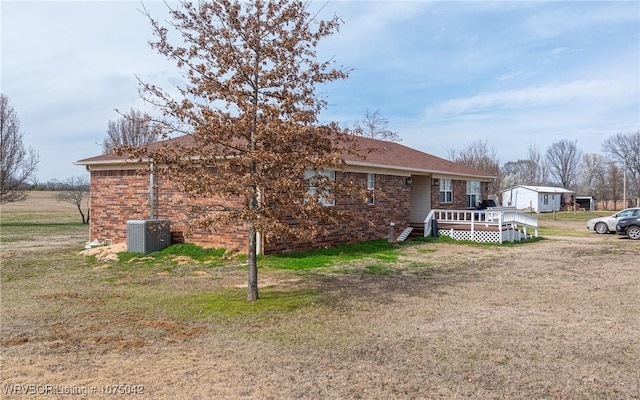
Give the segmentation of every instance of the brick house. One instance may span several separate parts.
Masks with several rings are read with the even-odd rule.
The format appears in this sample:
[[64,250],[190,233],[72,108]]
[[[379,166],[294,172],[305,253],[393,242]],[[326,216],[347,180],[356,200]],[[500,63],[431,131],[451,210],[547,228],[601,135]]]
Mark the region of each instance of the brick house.
[[[345,171],[335,171],[335,180],[351,180],[367,187],[374,187],[384,195],[366,202],[356,199],[335,199],[333,206],[349,210],[361,217],[349,224],[329,227],[329,234],[310,241],[284,239],[267,243],[260,239],[259,248],[260,253],[277,253],[285,251],[299,251],[361,241],[395,237],[408,226],[422,226],[430,209],[473,209],[487,194],[487,183],[494,180],[494,176],[399,144],[362,137],[356,137],[357,145],[362,150],[375,148],[364,161],[348,154],[343,157],[347,167]],[[112,153],[79,160],[74,164],[85,166],[90,174],[90,204],[91,214],[90,238],[117,243],[126,241],[127,221],[150,218],[150,177],[139,172],[149,165],[146,160],[130,160]],[[153,205],[156,218],[169,219],[173,243],[187,241],[204,246],[243,250],[247,248],[248,238],[246,226],[232,226],[213,232],[188,232],[185,222],[188,197],[167,180],[156,177]],[[206,205],[206,199],[199,200]]]

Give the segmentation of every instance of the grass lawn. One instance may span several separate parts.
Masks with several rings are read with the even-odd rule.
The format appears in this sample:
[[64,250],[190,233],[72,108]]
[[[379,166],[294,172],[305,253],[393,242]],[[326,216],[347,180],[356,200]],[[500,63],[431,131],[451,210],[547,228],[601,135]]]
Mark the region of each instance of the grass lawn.
[[87,226],[77,225],[79,214],[41,196],[38,204],[3,205],[0,225],[2,320],[0,337],[2,398],[11,398],[26,385],[53,385],[59,391],[69,387],[88,391],[88,398],[97,398],[344,399],[441,399],[464,398],[491,399],[632,399],[640,394],[640,313],[639,242],[612,235],[589,234],[584,226],[591,213],[541,215],[541,226],[558,236],[514,245],[470,245],[443,239],[394,244],[381,241],[309,253],[259,257],[260,301],[246,302],[246,257],[216,249],[205,250],[189,245],[177,245],[147,256],[123,252],[113,262],[79,254],[88,238]]

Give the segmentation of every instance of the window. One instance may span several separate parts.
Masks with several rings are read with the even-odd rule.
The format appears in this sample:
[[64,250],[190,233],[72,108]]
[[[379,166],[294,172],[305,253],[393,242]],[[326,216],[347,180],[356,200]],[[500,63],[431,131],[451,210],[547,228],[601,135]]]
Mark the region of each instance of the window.
[[467,181],[466,196],[466,207],[477,207],[481,200],[481,183],[478,181]]
[[320,192],[319,189],[318,184],[323,182],[325,179],[329,181],[335,181],[335,171],[328,171],[306,170],[305,169],[304,178],[309,181],[308,193],[314,196],[318,196],[318,202],[325,206],[335,206],[335,200],[331,194],[331,188],[328,186],[323,187]]
[[549,203],[549,199],[548,194],[544,194],[543,197],[543,203],[544,205],[548,205]]
[[375,188],[375,174],[369,173],[367,175],[367,190],[370,191],[370,196],[369,196],[367,204],[370,205],[374,205],[375,203],[374,192],[373,192]]
[[635,216],[638,214],[638,210],[634,209],[629,209],[631,210],[626,210],[622,211],[616,215],[617,218],[631,216]]
[[440,179],[440,203],[451,203],[452,201],[453,189],[452,180],[450,179]]

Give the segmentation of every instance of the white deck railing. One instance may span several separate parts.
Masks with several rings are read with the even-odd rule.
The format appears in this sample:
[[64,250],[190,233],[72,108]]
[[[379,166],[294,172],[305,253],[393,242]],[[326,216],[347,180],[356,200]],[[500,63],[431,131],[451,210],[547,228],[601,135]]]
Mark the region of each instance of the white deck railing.
[[[514,207],[492,207],[485,210],[431,210],[424,221],[424,235],[427,236],[431,235],[432,225],[432,221],[435,220],[444,228],[448,225],[457,227],[466,231],[470,232],[470,239],[476,241],[482,241],[487,235],[478,234],[484,232],[490,230],[501,232],[492,236],[497,236],[497,241],[502,243],[506,236],[501,233],[506,230],[515,230],[522,231],[526,238],[529,234],[526,230],[533,230],[534,236],[538,237],[538,222],[537,218],[530,215],[519,212]],[[455,228],[450,228],[452,235]]]

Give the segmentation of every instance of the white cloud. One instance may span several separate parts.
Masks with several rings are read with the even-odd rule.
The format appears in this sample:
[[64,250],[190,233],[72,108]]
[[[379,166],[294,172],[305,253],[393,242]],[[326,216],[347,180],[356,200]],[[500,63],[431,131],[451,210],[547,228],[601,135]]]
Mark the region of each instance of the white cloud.
[[[325,19],[337,13],[346,20],[339,33],[322,41],[318,54],[323,61],[334,56],[337,64],[356,68],[349,79],[321,87],[331,107],[320,117],[324,121],[333,120],[349,127],[366,109],[379,109],[404,139],[403,143],[439,155],[483,137],[500,151],[503,162],[518,158],[517,151],[534,141],[544,147],[564,136],[579,139],[584,150],[598,151],[606,135],[640,128],[640,96],[639,3],[623,1],[599,2],[373,1],[344,1],[314,2],[310,9],[324,7],[318,17]],[[21,118],[26,142],[41,152],[40,180],[61,179],[83,172],[71,162],[99,153],[108,120],[119,118],[113,109],[143,108],[135,76],[169,90],[180,77],[175,67],[148,47],[151,31],[147,19],[137,11],[142,5],[134,0],[100,2],[87,0],[46,2],[2,1],[2,88]],[[166,20],[166,9],[163,1],[145,1],[153,16]]]
[[440,119],[463,114],[493,112],[497,109],[504,111],[516,109],[558,106],[564,107],[568,105],[591,103],[611,100],[615,101],[621,97],[629,97],[629,87],[627,82],[617,81],[577,81],[556,85],[548,85],[484,93],[465,98],[450,99],[426,110],[426,118]]
[[615,133],[636,131],[640,126],[639,91],[638,80],[629,77],[613,80],[576,81],[557,85],[548,85],[484,93],[469,97],[448,100],[429,108],[424,117],[414,123],[407,124],[404,128],[406,143],[441,156],[446,156],[449,150],[457,149],[477,139],[487,140],[489,146],[497,149],[499,157],[503,162],[525,157],[527,147],[531,144],[536,144],[543,150],[553,143],[563,139],[576,140],[582,152],[602,152],[601,145],[605,138]]

